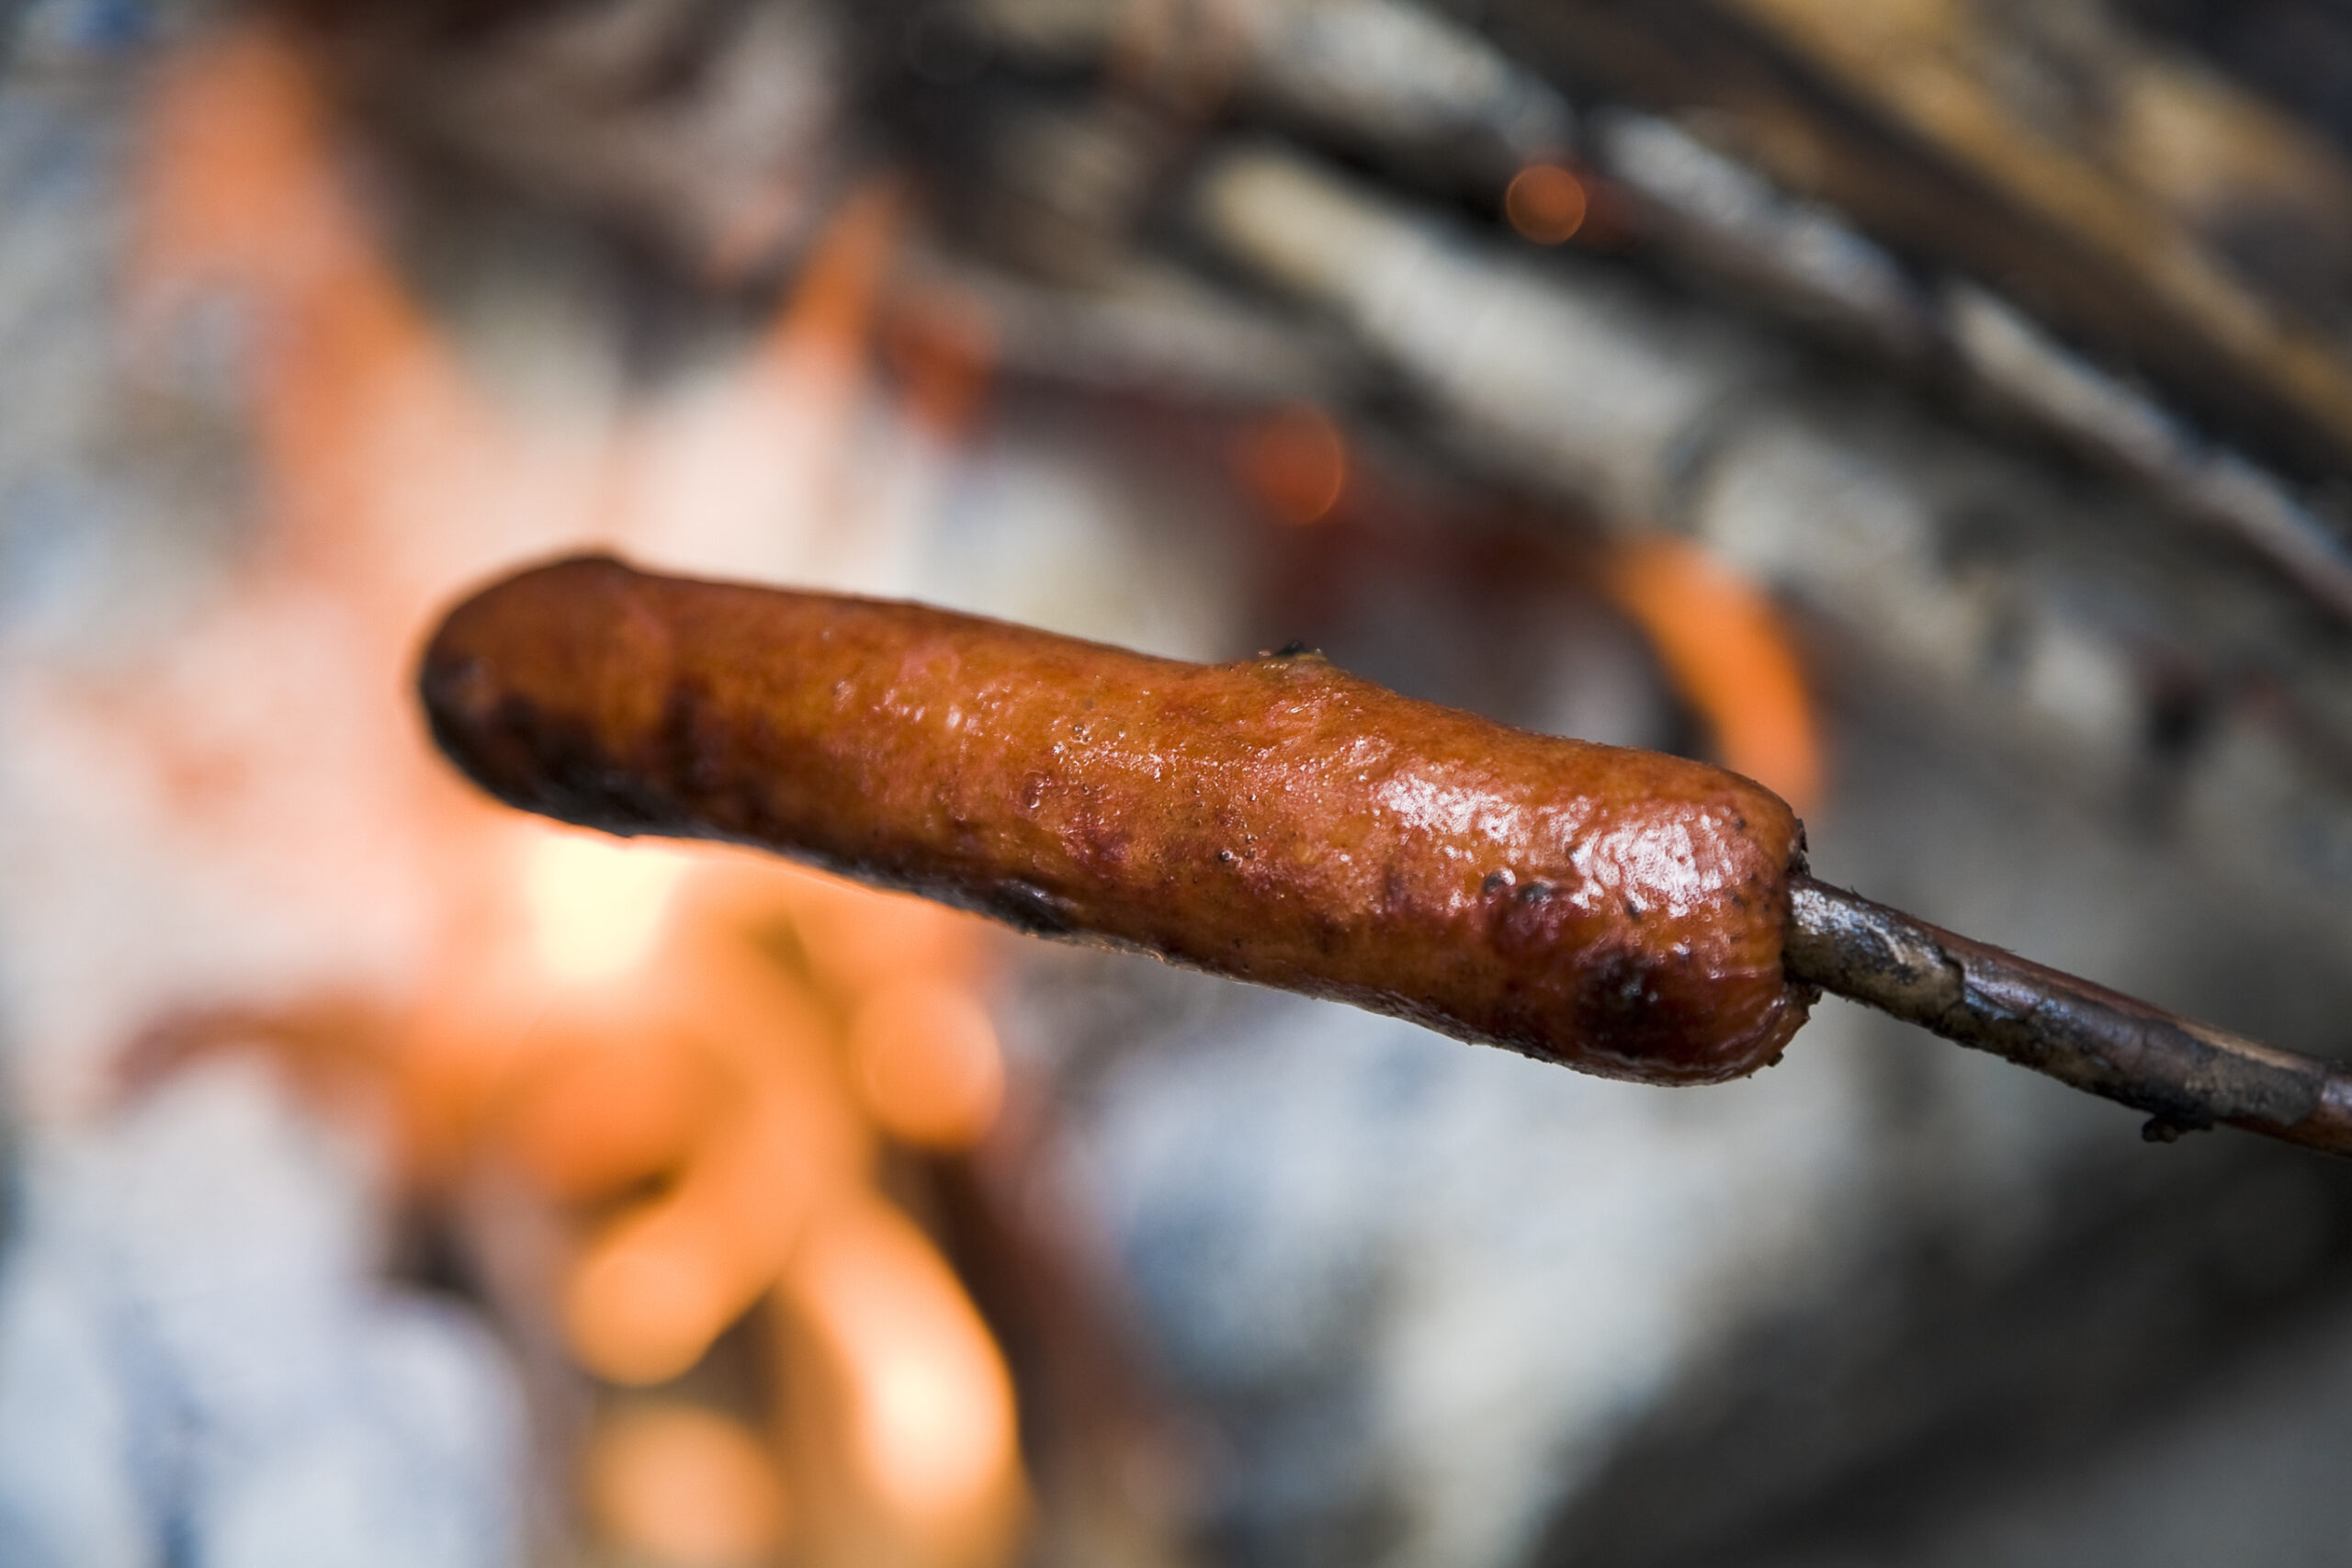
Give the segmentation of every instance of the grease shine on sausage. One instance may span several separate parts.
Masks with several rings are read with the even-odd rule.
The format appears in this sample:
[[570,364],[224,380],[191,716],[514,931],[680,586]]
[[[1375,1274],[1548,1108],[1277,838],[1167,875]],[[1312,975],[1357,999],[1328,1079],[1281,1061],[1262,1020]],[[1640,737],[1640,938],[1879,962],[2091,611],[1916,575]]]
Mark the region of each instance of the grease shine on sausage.
[[1385,691],[1310,655],[1194,666],[922,606],[662,578],[598,557],[538,567],[487,589],[452,612],[425,653],[419,685],[436,740],[484,788],[513,806],[616,833],[719,839],[759,846],[875,884],[943,898],[1039,933],[1110,940],[1220,974],[1353,1003],[1616,1078],[1680,1084],[1736,1078],[1777,1058],[1814,994],[1783,976],[1782,947],[1802,829],[1782,801],[1748,780],[1691,761],[1531,734]]

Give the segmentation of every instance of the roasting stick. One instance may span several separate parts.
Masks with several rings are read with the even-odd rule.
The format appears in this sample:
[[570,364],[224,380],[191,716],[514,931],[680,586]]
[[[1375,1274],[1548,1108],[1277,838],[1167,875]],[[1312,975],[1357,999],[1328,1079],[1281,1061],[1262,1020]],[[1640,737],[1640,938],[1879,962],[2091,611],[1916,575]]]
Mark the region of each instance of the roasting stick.
[[1792,978],[1874,1007],[1958,1043],[1987,1051],[2083,1089],[2151,1113],[2143,1135],[2161,1143],[2221,1122],[2338,1155],[2352,1155],[2352,1072],[2338,1065],[2263,1045],[1951,932],[1840,888],[1802,875],[1792,878],[1784,966]]
[[524,570],[455,608],[424,651],[418,691],[439,745],[476,782],[510,805],[614,833],[731,840],[984,912],[1032,932],[1118,943],[1222,975],[1352,1002],[1582,1070],[1662,1085],[1726,1081],[1776,1062],[1824,989],[2146,1112],[2152,1141],[2223,1123],[2337,1154],[2352,1154],[2352,1071],[2237,1037],[1944,931],[1805,874],[1802,828],[1785,803],[1752,781],[1701,762],[1532,734],[1396,695],[1291,649],[1220,666],[1190,665],[926,607],[662,577],[595,557]]

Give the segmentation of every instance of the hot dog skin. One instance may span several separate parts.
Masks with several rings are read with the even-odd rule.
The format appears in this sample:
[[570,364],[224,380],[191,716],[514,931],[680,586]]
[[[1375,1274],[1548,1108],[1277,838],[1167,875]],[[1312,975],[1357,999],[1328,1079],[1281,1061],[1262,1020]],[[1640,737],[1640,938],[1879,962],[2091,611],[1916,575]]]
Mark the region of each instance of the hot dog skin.
[[452,612],[424,654],[419,685],[435,739],[487,790],[516,807],[613,832],[720,839],[760,846],[873,883],[946,899],[1039,933],[1108,940],[1223,975],[1339,999],[1607,1076],[1675,1085],[1736,1078],[1778,1057],[1812,997],[1782,975],[1782,943],[1803,830],[1782,801],[1747,779],[1688,760],[1535,735],[1386,692],[1308,654],[1195,666],[922,606],[663,578],[596,557],[537,567],[488,588]]

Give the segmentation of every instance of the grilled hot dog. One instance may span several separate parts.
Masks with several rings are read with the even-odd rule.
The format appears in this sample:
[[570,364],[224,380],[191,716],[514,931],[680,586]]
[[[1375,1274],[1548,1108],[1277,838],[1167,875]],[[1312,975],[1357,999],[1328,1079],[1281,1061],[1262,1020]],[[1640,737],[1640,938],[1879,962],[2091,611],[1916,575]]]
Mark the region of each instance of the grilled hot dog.
[[869,882],[948,899],[1035,932],[1111,941],[1223,975],[1333,998],[1610,1077],[1678,1085],[1736,1078],[1777,1058],[1815,994],[1783,976],[1782,950],[1803,829],[1783,802],[1749,780],[1691,761],[1532,734],[1386,692],[1306,653],[1195,666],[921,606],[662,578],[594,557],[542,566],[489,588],[451,613],[424,654],[419,685],[436,741],[482,786],[511,805],[616,833],[719,839],[761,846]]

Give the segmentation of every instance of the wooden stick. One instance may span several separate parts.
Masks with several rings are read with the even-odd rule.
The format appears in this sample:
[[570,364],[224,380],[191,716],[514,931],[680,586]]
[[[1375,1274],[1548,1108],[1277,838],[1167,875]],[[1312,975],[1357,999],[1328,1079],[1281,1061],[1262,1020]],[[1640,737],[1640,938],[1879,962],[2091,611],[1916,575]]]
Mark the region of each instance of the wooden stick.
[[2352,1069],[2266,1046],[1950,932],[1808,876],[1794,878],[1784,965],[1791,977],[1867,1004],[1962,1044],[1988,1051],[2075,1087],[2151,1113],[2143,1136],[2159,1142],[2222,1122],[2338,1155],[2352,1155]]

